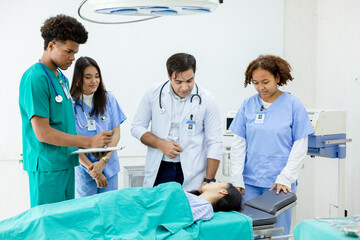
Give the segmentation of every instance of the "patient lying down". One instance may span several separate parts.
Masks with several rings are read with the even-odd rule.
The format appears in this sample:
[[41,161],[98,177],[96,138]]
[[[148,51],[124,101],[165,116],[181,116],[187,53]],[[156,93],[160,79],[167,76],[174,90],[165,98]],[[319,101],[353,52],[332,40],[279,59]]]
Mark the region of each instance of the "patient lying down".
[[198,191],[191,191],[190,193],[186,192],[186,195],[189,201],[194,221],[203,220],[203,221],[210,220],[213,216],[215,212],[222,211],[226,212],[231,211],[239,211],[241,207],[242,196],[240,192],[230,183],[222,182],[212,182],[202,187],[202,194]]
[[[203,187],[203,192],[199,196],[189,193],[185,193],[180,184],[176,183],[165,183],[153,188],[131,188],[118,190],[87,197],[51,204],[47,204],[35,207],[14,217],[0,221],[0,239],[165,239],[171,235],[176,239],[184,239],[184,233],[194,236],[201,233],[193,221],[212,219],[213,211],[224,211],[239,210],[241,201],[241,195],[231,184],[220,182],[208,184]],[[234,221],[234,215],[229,213],[229,217]],[[211,221],[207,221],[203,224],[211,224]],[[235,217],[242,218],[239,213]],[[212,227],[213,231],[218,230]],[[251,231],[251,221],[249,225]]]

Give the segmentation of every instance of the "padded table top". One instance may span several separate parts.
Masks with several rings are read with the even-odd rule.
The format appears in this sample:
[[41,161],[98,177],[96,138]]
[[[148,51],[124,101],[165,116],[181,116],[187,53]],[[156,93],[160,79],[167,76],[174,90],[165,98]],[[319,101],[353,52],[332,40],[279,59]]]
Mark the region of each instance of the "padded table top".
[[285,193],[281,191],[277,196],[275,189],[266,193],[254,199],[248,200],[250,201],[245,202],[245,205],[261,210],[270,214],[275,215],[277,211],[278,211],[290,204],[296,201],[297,198],[295,194],[291,193]]
[[275,224],[277,221],[275,216],[265,212],[249,206],[245,205],[244,204],[239,212],[248,216],[251,218],[252,218],[254,228],[256,226],[268,225]]

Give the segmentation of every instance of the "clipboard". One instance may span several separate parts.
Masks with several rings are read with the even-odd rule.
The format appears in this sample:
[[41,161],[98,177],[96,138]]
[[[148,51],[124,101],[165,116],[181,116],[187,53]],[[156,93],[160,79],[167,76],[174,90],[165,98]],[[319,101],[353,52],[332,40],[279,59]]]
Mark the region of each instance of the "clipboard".
[[92,148],[84,149],[80,149],[71,153],[72,154],[89,153],[102,152],[119,151],[125,148],[125,146],[121,146],[123,147],[116,147],[100,148]]

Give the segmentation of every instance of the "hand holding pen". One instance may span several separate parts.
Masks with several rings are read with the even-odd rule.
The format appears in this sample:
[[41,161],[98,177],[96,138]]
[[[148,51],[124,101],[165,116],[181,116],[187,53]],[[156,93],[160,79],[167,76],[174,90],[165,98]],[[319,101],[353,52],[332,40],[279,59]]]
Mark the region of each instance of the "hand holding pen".
[[99,128],[100,128],[101,132],[92,137],[92,142],[90,147],[93,148],[106,148],[108,145],[112,141],[112,137],[113,133],[112,130],[107,131],[103,131],[103,130],[98,123],[96,123]]
[[[103,130],[99,124],[97,123],[96,123],[99,128],[101,132],[91,138],[94,138],[94,141],[98,141],[101,145],[100,146],[102,148],[107,148],[109,143],[111,143],[112,139],[113,131],[111,130],[107,131],[103,131]],[[93,156],[98,159],[107,155],[108,152],[95,152],[97,153],[92,153]],[[99,146],[95,146],[98,147],[100,147]]]

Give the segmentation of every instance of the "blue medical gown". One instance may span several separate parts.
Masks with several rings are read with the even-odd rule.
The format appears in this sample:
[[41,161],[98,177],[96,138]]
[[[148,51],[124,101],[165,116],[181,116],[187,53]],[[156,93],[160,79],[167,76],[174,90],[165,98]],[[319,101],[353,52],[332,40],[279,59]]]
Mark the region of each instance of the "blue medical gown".
[[263,123],[255,123],[256,114],[259,113],[262,105],[261,99],[259,94],[254,95],[244,101],[233,121],[229,129],[237,135],[246,139],[247,145],[245,163],[243,174],[244,179],[244,183],[258,187],[269,188],[275,183],[276,179],[286,164],[294,142],[314,133],[314,130],[308,116],[306,110],[300,100],[288,93],[283,93],[273,102],[269,108],[264,110],[265,115]]
[[[106,93],[107,101],[104,115],[99,114],[99,115],[92,118],[100,125],[103,131],[111,130],[119,125],[125,121],[126,117],[119,105],[115,97],[108,92]],[[86,115],[89,119],[89,115],[92,110],[91,108],[80,100],[79,99],[77,104],[73,103],[74,108],[76,107],[75,121],[76,123],[76,130],[78,135],[91,137],[97,134],[101,131],[97,125],[95,131],[89,131],[87,127],[83,128],[79,125],[87,125],[87,120],[81,108],[78,104],[82,105]],[[111,156],[108,163],[105,167],[103,172],[107,180],[116,174],[119,173],[120,169],[117,152],[115,151]],[[93,180],[87,171],[87,169],[81,164],[75,168],[76,175],[75,180],[82,179],[82,182],[88,182]],[[92,155],[87,153],[86,155],[92,163],[100,160],[95,158]]]

